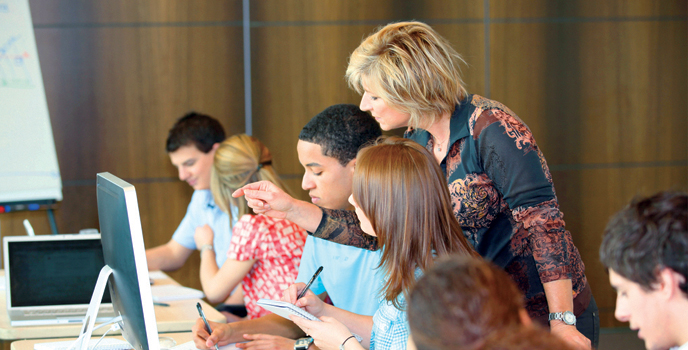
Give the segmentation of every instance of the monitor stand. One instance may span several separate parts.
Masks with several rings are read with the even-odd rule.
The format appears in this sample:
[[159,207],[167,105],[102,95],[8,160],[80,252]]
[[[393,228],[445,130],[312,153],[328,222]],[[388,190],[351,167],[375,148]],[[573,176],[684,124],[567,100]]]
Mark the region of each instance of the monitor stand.
[[84,319],[81,331],[77,340],[69,349],[84,350],[88,350],[88,346],[94,327],[99,309],[108,280],[113,271],[107,264],[101,270],[98,277],[86,315]]

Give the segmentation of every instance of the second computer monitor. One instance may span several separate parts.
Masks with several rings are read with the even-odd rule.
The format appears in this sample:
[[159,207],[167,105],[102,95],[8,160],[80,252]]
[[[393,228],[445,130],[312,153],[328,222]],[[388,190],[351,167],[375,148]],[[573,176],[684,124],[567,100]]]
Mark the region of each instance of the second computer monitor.
[[159,350],[159,341],[150,285],[145,250],[136,194],[134,186],[109,173],[98,173],[97,178],[97,200],[102,242],[104,262],[113,270],[108,283],[113,305],[115,312],[121,314],[123,321],[123,336],[136,350]]

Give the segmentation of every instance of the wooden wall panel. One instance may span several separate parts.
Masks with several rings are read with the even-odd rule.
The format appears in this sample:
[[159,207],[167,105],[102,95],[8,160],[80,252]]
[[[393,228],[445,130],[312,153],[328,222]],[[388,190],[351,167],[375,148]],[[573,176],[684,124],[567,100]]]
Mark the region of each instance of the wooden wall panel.
[[492,25],[492,40],[491,85],[492,97],[504,103],[517,113],[532,129],[550,164],[677,161],[687,159],[687,148],[675,146],[688,144],[688,121],[686,117],[687,67],[684,63],[688,61],[686,33],[688,29],[685,22],[668,21],[664,22],[649,21],[645,22],[555,23],[509,23]]
[[420,20],[441,20],[450,22],[457,19],[479,19],[483,17],[484,9],[482,0],[464,0],[456,1],[434,0],[420,1],[416,0],[404,1],[402,6],[398,1],[388,0],[371,1],[359,0],[306,0],[267,0],[267,1],[251,1],[251,12],[252,20],[264,22],[268,26],[271,22],[352,21],[372,21],[384,24],[393,21],[409,20],[413,19]]
[[622,0],[607,0],[603,1],[591,0],[490,0],[490,16],[498,18],[525,18],[548,17],[552,19],[570,19],[574,17],[584,17],[584,20],[611,18],[616,17],[621,20],[630,20],[634,17],[659,16],[686,16],[688,2],[681,0],[664,0],[660,1],[646,0],[636,0],[632,1]]
[[243,79],[235,79],[242,76],[242,58],[236,47],[242,32],[233,27],[156,27],[152,28],[37,29],[36,33],[56,145],[63,180],[94,179],[96,172],[107,171],[124,178],[172,177],[176,175],[164,150],[164,143],[169,129],[177,118],[190,110],[197,110],[218,117],[228,130],[243,130]]
[[671,190],[688,191],[688,165],[681,166],[661,166],[651,167],[645,166],[553,171],[553,177],[567,229],[571,232],[586,266],[586,274],[593,290],[601,315],[601,323],[606,327],[624,325],[615,320],[613,316],[616,294],[609,284],[606,270],[599,261],[599,248],[604,230],[610,217],[625,206],[634,196],[647,196],[663,190]]
[[101,0],[30,0],[34,25],[73,24],[82,24],[145,23],[176,22],[241,21],[242,17],[241,0],[219,0],[197,1],[175,0],[150,0],[146,1],[128,0],[117,1]]

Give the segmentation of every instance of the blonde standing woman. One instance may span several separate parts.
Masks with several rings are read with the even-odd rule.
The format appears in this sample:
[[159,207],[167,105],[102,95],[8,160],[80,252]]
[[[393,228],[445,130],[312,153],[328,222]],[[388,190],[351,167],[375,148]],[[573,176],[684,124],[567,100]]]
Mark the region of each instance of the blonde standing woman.
[[[274,299],[281,297],[281,291],[295,281],[307,232],[289,221],[255,214],[246,204],[245,200],[233,198],[230,194],[249,182],[268,181],[283,190],[287,190],[272,166],[272,157],[268,149],[256,138],[242,134],[233,136],[221,143],[214,156],[210,187],[215,201],[220,208],[231,216],[234,212],[238,212],[238,222],[234,225],[226,262],[219,269],[216,263],[214,250],[206,247],[212,247],[213,231],[202,227],[197,230],[194,238],[201,251],[200,277],[204,293],[210,302],[223,302],[236,286],[241,283],[247,312],[250,320],[269,313],[255,303],[261,298]],[[229,209],[236,207],[235,211]]]
[[[599,319],[598,310],[585,274],[585,268],[570,233],[566,230],[547,163],[530,130],[517,115],[501,103],[466,92],[458,66],[463,61],[450,44],[429,26],[420,22],[400,22],[384,26],[365,39],[351,55],[346,74],[349,84],[362,95],[360,108],[371,113],[385,130],[407,127],[405,136],[425,146],[439,163],[448,183],[454,213],[467,239],[483,257],[494,262],[509,273],[525,296],[527,310],[531,318],[546,326],[576,349],[589,349],[597,345],[599,337]],[[276,189],[264,186],[248,186],[248,204],[260,212],[290,219],[318,237],[369,249],[376,249],[374,240],[362,241],[363,234],[352,219],[343,214],[317,208],[285,196]]]
[[461,79],[458,64],[463,61],[446,40],[426,24],[418,22],[401,22],[385,26],[364,40],[351,56],[346,75],[350,85],[362,94],[361,109],[370,112],[385,130],[406,127],[405,137],[416,141],[430,150],[444,171],[452,198],[453,209],[468,239],[480,254],[496,263],[508,271],[526,296],[526,307],[531,317],[546,325],[549,318],[552,331],[580,349],[590,349],[592,339],[596,346],[599,325],[596,305],[584,273],[584,266],[569,232],[565,229],[550,173],[543,155],[528,128],[515,113],[501,103],[476,95],[468,94]]

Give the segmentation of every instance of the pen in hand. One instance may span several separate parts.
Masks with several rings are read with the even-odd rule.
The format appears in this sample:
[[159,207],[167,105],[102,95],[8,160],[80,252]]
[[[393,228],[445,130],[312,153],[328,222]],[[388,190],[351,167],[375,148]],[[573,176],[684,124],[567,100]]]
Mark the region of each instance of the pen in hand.
[[[196,305],[200,316],[203,320],[207,329],[209,335],[212,334],[212,331],[210,326],[207,320],[203,311],[200,303],[198,301]],[[218,346],[219,345],[215,344],[215,350],[219,350]]]
[[323,270],[323,266],[320,266],[316,271],[312,277],[308,282],[305,287],[298,295],[296,300],[297,300],[303,297],[306,293],[314,281],[322,271]]

